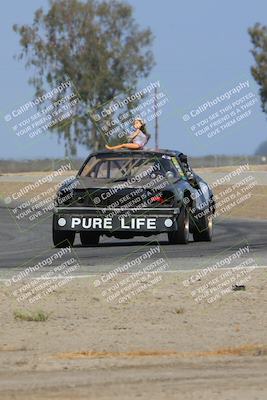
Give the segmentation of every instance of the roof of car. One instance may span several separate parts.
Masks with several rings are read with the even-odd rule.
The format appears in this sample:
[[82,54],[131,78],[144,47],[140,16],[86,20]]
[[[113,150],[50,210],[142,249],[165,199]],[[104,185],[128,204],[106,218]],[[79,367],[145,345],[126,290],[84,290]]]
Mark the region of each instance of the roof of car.
[[171,156],[182,154],[182,152],[178,150],[160,149],[151,149],[137,150],[133,150],[124,149],[120,150],[105,150],[97,151],[91,154],[92,155],[96,155],[119,154],[163,154]]

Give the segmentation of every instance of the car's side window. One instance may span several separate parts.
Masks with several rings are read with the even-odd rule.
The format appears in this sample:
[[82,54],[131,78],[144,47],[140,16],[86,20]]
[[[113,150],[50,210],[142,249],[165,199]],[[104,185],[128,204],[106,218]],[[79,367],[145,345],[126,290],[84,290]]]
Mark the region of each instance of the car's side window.
[[95,177],[95,166],[96,166],[98,162],[96,158],[97,157],[91,157],[85,165],[82,170],[80,174],[83,177]]
[[125,173],[125,167],[124,169],[125,160],[124,162],[121,160],[113,160],[111,161],[110,162],[110,174],[109,178],[114,179],[122,178],[123,177]]
[[97,178],[104,179],[108,177],[108,161],[100,161],[95,167],[95,177]]
[[185,175],[181,167],[179,162],[176,157],[172,157],[171,160],[172,164],[175,168],[175,169],[178,173],[178,175],[182,178],[186,177],[185,176]]

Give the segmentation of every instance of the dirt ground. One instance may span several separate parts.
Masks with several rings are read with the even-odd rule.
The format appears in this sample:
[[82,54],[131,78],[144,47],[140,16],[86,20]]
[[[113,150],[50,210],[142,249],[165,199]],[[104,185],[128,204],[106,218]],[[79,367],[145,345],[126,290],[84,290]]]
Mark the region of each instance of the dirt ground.
[[[119,303],[118,299],[108,302],[99,287],[94,287],[93,282],[101,276],[74,279],[35,303],[30,304],[25,301],[18,303],[13,293],[18,287],[13,285],[7,288],[1,281],[0,296],[1,330],[0,341],[0,400],[13,399],[29,400],[58,399],[137,399],[230,400],[262,400],[267,398],[267,296],[266,292],[267,274],[266,269],[254,269],[249,272],[250,279],[246,281],[244,290],[224,292],[214,301],[208,301],[206,297],[196,298],[195,293],[203,294],[201,287],[215,288],[215,278],[230,270],[218,270],[196,280],[197,271],[185,272],[163,272],[158,284],[144,290],[124,303]],[[48,314],[47,321],[26,321],[15,318],[14,312],[32,312],[39,310]],[[118,276],[107,284],[106,289],[113,286],[122,276]]]
[[[200,174],[202,173],[209,172],[224,172],[226,173],[231,172],[237,168],[237,165],[233,165],[231,166],[213,167],[206,167],[198,168],[194,168],[194,170]],[[249,171],[251,172],[258,171],[267,171],[267,164],[256,164],[254,165],[250,165]]]

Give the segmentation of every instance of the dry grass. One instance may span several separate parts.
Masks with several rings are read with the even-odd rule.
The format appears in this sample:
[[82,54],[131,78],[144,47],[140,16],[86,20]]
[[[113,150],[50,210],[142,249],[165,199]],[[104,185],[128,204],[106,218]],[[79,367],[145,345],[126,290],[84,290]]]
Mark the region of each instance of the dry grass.
[[247,344],[236,347],[232,347],[220,348],[210,351],[199,351],[185,352],[157,350],[153,350],[149,351],[145,350],[117,352],[101,351],[92,351],[70,352],[59,353],[53,356],[52,358],[64,360],[81,359],[85,358],[89,359],[112,358],[128,358],[151,357],[161,357],[165,356],[170,357],[178,357],[182,358],[201,357],[224,356],[242,356],[249,355],[253,356],[262,355],[267,355],[267,345]]
[[33,311],[19,311],[17,310],[13,313],[15,320],[26,321],[43,322],[47,320],[49,316],[49,314],[41,310]]
[[[23,176],[31,176],[34,178],[35,176],[37,180],[39,176],[40,177],[44,177],[52,173],[54,171],[50,170],[52,171],[38,171],[26,172],[8,173],[2,173],[1,176],[8,176],[12,177]],[[72,176],[77,174],[77,170],[69,170],[67,171],[63,171],[61,174],[64,180],[65,177]]]
[[175,309],[175,313],[178,314],[183,314],[185,310],[184,309],[183,307],[178,307]]

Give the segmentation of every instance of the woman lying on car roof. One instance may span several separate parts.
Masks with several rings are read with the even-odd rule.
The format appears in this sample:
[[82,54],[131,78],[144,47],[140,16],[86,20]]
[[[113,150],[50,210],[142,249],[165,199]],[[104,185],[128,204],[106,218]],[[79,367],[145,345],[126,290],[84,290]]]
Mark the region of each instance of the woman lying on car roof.
[[105,147],[110,150],[124,149],[139,150],[143,149],[144,147],[147,143],[150,138],[150,134],[147,132],[145,124],[143,120],[137,117],[134,121],[133,125],[135,129],[135,130],[129,137],[130,141],[127,143],[122,144],[114,146],[112,146],[106,145]]

